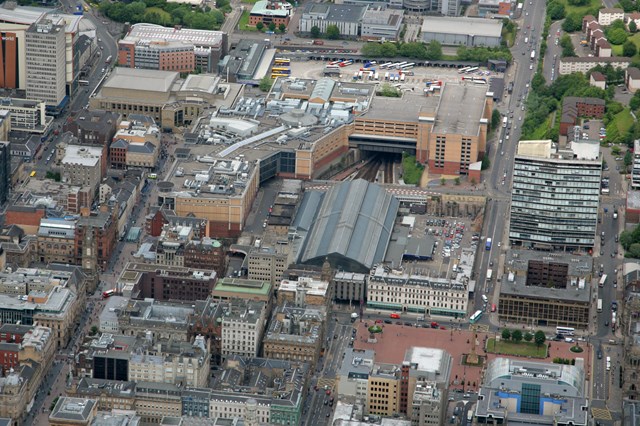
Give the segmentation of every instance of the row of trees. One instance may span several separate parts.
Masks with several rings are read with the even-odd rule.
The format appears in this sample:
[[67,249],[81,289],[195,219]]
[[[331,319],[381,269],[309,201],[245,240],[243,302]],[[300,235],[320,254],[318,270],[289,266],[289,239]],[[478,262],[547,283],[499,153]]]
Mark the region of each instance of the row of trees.
[[[286,26],[284,23],[280,23],[278,27],[274,22],[270,22],[266,27],[270,31],[275,32],[277,28],[283,34],[286,30]],[[256,28],[258,31],[262,31],[265,29],[265,25],[263,22],[260,22],[256,23]]]
[[541,330],[536,331],[534,335],[528,331],[523,334],[519,329],[513,330],[514,331],[504,328],[501,334],[502,339],[507,341],[511,340],[517,343],[521,342],[523,339],[527,342],[531,342],[532,340],[539,346],[543,345],[546,341],[546,337],[545,333]]
[[398,43],[367,43],[362,47],[361,51],[364,56],[371,57],[387,57],[389,58],[398,56],[426,60],[441,60],[443,55],[441,43],[434,41],[426,44],[418,42]]
[[[324,36],[328,39],[333,40],[338,40],[341,36],[340,31],[337,25],[332,24],[327,26]],[[322,35],[319,26],[314,26],[310,29],[310,33],[313,38],[318,38]]]
[[228,0],[217,0],[218,9],[212,9],[207,6],[202,9],[192,9],[189,5],[176,3],[168,3],[164,0],[140,0],[129,3],[102,1],[98,9],[107,17],[117,22],[129,22],[133,24],[142,22],[146,22],[165,26],[182,25],[189,28],[214,30],[219,29],[224,21],[224,13],[232,11]]

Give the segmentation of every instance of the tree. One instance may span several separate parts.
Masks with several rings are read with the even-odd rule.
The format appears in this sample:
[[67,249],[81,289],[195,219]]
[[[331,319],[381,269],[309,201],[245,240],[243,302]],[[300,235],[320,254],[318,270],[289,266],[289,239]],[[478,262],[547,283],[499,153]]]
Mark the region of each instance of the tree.
[[637,47],[633,41],[627,40],[623,45],[623,53],[622,51],[623,56],[628,57],[632,57],[636,55],[637,53]]
[[514,330],[511,337],[513,338],[511,339],[517,343],[518,343],[522,340],[523,336],[522,332],[518,329]]
[[618,28],[616,28],[608,32],[608,41],[612,44],[617,45],[621,45],[627,41],[627,34],[624,29]]
[[534,340],[537,346],[541,346],[545,343],[546,339],[546,335],[545,334],[542,330],[539,330],[535,332],[534,336]]
[[90,335],[92,336],[97,334],[99,330],[97,326],[95,326],[95,325],[91,327],[90,331]]
[[568,0],[568,4],[574,6],[585,6],[589,4],[590,4],[590,0]]
[[340,31],[337,25],[328,25],[326,31],[326,35],[328,39],[332,40],[336,40],[340,38]]
[[511,337],[511,332],[508,328],[503,329],[503,330],[501,335],[503,340],[509,340]]
[[318,26],[314,26],[310,29],[310,33],[313,38],[318,38],[320,35],[320,29]]
[[620,147],[616,145],[617,146],[613,146],[611,150],[612,155],[617,156],[621,153],[621,149]]
[[435,40],[432,40],[427,44],[426,49],[426,55],[425,59],[430,60],[441,60],[443,55],[441,43]]
[[460,177],[456,177],[454,180],[454,184],[456,185],[460,185],[461,183]]
[[256,27],[258,31],[262,31],[264,28],[264,23],[260,21],[261,22],[256,23]]
[[523,337],[526,342],[531,342],[533,339],[533,334],[527,331],[524,335]]
[[548,4],[547,13],[549,17],[553,20],[559,20],[564,18],[566,13],[565,8],[563,4],[555,1],[553,1]]
[[497,129],[500,124],[501,119],[502,117],[500,112],[498,109],[494,109],[492,113],[491,122],[491,129]]
[[400,46],[400,55],[405,57],[422,59],[426,59],[426,48],[423,43],[415,42],[410,42],[404,43]]
[[276,24],[273,22],[272,22],[268,24],[269,31],[274,32],[275,32],[276,28]]
[[636,33],[638,29],[636,24],[634,20],[631,20],[628,26],[629,31],[632,33]]
[[278,28],[281,33],[285,33],[287,28],[285,24],[284,23],[280,23],[282,24],[279,24]]
[[268,92],[271,88],[273,84],[273,80],[268,76],[264,76],[260,81],[259,85],[259,89],[264,92]]
[[446,185],[446,181],[445,177],[441,177],[440,181],[441,185],[444,185],[442,186]]
[[576,31],[581,30],[582,26],[582,16],[576,13],[569,13],[562,24],[562,29],[567,32],[572,32]]
[[633,161],[633,156],[631,152],[631,151],[628,150],[625,154],[623,161],[624,161],[624,165],[627,166],[627,167],[632,165]]

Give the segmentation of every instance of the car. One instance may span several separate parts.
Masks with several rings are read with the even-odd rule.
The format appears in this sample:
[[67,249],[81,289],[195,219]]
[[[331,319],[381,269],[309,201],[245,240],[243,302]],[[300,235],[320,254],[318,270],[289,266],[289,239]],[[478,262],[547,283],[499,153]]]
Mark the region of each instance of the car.
[[385,319],[384,322],[386,324],[392,324],[392,321],[388,319]]
[[600,252],[600,256],[603,256],[604,252],[601,248]]
[[501,155],[504,155],[504,151],[501,151]]
[[616,156],[615,161],[623,161],[623,158],[621,157],[617,157]]
[[501,247],[501,243],[499,240],[498,245],[498,247]]
[[490,267],[494,266],[493,265],[493,261],[490,261],[489,264]]
[[106,69],[104,68],[102,68],[101,71],[101,73],[105,73]]
[[605,327],[607,327],[609,326],[609,321],[605,321],[605,325],[604,323]]
[[326,400],[324,400],[323,404],[326,405],[328,405],[328,401]]
[[330,413],[328,412],[326,415],[326,417],[330,417]]

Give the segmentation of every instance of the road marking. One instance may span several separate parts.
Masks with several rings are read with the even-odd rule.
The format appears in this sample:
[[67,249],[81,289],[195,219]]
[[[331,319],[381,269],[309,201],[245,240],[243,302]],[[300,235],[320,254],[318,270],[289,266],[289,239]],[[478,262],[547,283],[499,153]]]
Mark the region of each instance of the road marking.
[[328,386],[328,389],[332,390],[334,387],[336,383],[335,384],[335,379],[322,377],[323,378],[319,378],[317,384],[319,389],[325,390],[324,389],[325,386]]
[[612,418],[611,414],[609,410],[605,408],[592,408],[592,413],[593,417],[597,419],[608,420],[612,420]]

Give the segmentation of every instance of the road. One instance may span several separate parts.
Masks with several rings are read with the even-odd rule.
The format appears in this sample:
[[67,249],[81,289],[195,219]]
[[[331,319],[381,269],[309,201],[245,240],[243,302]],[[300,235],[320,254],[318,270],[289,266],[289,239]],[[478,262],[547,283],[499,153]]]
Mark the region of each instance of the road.
[[[112,67],[116,61],[117,53],[117,42],[118,36],[111,33],[109,29],[117,31],[120,26],[114,26],[110,24],[102,18],[95,15],[92,9],[87,13],[83,17],[93,23],[96,28],[97,39],[102,40],[98,42],[98,48],[89,61],[91,68],[88,78],[82,78],[89,81],[89,86],[80,86],[64,113],[53,121],[53,128],[61,131],[62,127],[70,112],[76,111],[81,109],[88,104],[89,97],[101,82],[104,76],[102,69],[106,67],[105,60],[110,56],[113,58],[111,63]],[[37,176],[44,176],[47,171],[51,170],[51,165],[54,161],[54,148],[58,141],[58,138],[52,134],[45,142],[45,150],[41,158],[34,163],[32,169],[36,171]],[[75,9],[77,4],[77,0],[61,0],[63,10],[68,13],[72,13]],[[47,160],[51,154],[51,160]]]
[[547,83],[552,82],[557,76],[558,69],[557,62],[561,57],[562,49],[559,44],[555,45],[555,39],[561,37],[562,33],[561,26],[563,21],[556,21],[551,24],[549,31],[549,37],[547,40],[547,48],[544,59],[543,70],[543,75]]
[[[511,175],[516,148],[521,132],[521,126],[525,113],[522,107],[526,98],[531,80],[536,70],[537,60],[531,61],[530,52],[534,50],[539,53],[540,36],[544,22],[545,10],[545,2],[534,1],[524,3],[524,13],[517,25],[521,28],[512,50],[514,62],[506,77],[514,82],[513,92],[500,107],[502,114],[508,116],[508,123],[489,144],[488,151],[491,161],[491,168],[484,178],[487,186],[489,201],[487,205],[484,233],[484,238],[492,238],[493,243],[490,250],[484,250],[479,254],[474,301],[476,310],[483,309],[482,295],[487,294],[492,301],[493,282],[487,285],[486,278],[486,271],[498,265],[503,248],[508,244],[509,202]],[[481,322],[488,324],[489,320],[486,315]]]
[[[67,348],[59,348],[54,365],[50,367],[43,384],[42,390],[38,392],[32,409],[26,417],[25,424],[42,425],[48,425],[48,411],[53,400],[64,393],[65,381],[69,371],[68,359],[82,339],[97,322],[97,316],[101,310],[103,303],[100,296],[100,288],[98,291],[88,299],[86,308],[79,320],[79,324],[74,335]],[[104,59],[109,56],[113,57],[113,65],[117,52],[117,42],[118,36],[109,32],[109,27],[116,31],[120,27],[104,21],[90,12],[84,16],[95,25],[97,37],[101,40],[98,44],[104,48],[100,50],[100,55],[96,52],[88,78],[83,78],[89,81],[89,85],[80,87],[63,114],[54,120],[54,129],[61,129],[63,124],[71,112],[83,108],[88,102],[89,96],[102,80],[103,76]],[[52,136],[45,143],[46,150],[41,159],[34,164],[34,170],[40,175],[44,175],[53,159],[47,163],[48,156],[53,152],[57,138]],[[62,9],[68,13],[72,13],[78,3],[74,0],[61,0]],[[117,261],[116,255],[113,263]],[[139,214],[143,209],[138,209]]]
[[[340,367],[344,354],[352,335],[353,325],[350,321],[348,313],[336,312],[332,317],[327,326],[327,333],[325,337],[325,354],[320,359],[310,382],[310,391],[303,414],[303,426],[323,426],[330,422],[326,419],[333,414],[333,406],[330,405],[329,400],[336,390],[337,373]],[[318,390],[314,390],[317,385]]]

